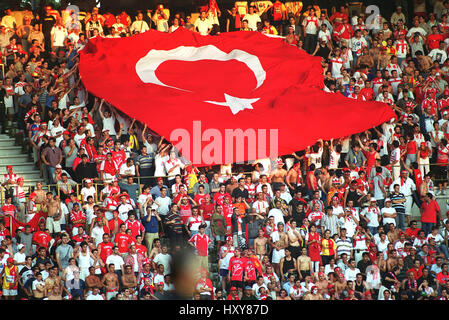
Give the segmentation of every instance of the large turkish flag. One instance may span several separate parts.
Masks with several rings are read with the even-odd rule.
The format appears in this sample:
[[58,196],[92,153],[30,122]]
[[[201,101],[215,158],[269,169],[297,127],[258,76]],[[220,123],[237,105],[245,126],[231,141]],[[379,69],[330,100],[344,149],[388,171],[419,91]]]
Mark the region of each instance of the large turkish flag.
[[[366,130],[391,119],[395,114],[387,104],[376,102],[361,102],[323,91],[323,76],[319,57],[314,57],[285,43],[282,39],[271,38],[256,32],[241,32],[223,33],[218,36],[203,36],[181,28],[173,33],[167,34],[152,30],[132,37],[118,39],[92,38],[81,52],[79,70],[87,90],[104,99],[133,118],[147,124],[151,129],[167,138],[177,146],[182,154],[196,165],[209,165],[253,160],[271,155],[282,155],[303,149],[321,139],[339,138]],[[242,129],[244,133],[234,132],[237,138],[233,143],[225,137],[232,137],[232,130]],[[237,142],[245,133],[247,138]]]

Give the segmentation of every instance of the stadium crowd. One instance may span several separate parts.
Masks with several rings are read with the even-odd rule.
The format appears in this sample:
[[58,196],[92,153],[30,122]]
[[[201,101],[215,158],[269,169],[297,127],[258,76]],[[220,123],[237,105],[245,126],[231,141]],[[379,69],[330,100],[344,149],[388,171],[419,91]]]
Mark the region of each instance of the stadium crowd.
[[[198,265],[193,300],[448,300],[449,281],[448,258],[449,219],[435,200],[447,194],[449,147],[449,62],[447,58],[449,42],[449,1],[414,1],[414,11],[404,13],[400,6],[389,16],[379,14],[370,22],[362,11],[352,12],[344,5],[330,13],[316,5],[304,7],[298,2],[240,1],[231,9],[220,8],[211,0],[195,21],[184,13],[172,13],[161,4],[154,9],[135,13],[102,11],[95,7],[89,12],[58,10],[46,5],[42,13],[23,10],[19,22],[10,8],[5,11],[0,24],[0,52],[5,71],[0,84],[0,124],[2,132],[14,121],[29,144],[30,152],[46,183],[39,182],[29,191],[11,163],[1,181],[6,194],[0,212],[0,274],[3,299],[59,300],[64,299],[107,300],[138,300],[171,299],[176,289],[171,279],[172,255],[191,247]],[[179,155],[165,138],[86,91],[78,74],[79,52],[92,37],[126,37],[152,29],[174,33],[180,27],[205,35],[240,30],[282,36],[287,43],[322,59],[326,90],[362,101],[376,100],[387,103],[397,112],[397,118],[365,132],[336,140],[320,141],[306,149],[278,159],[260,159],[251,164],[196,168]],[[412,206],[417,208],[419,218],[412,218]]]

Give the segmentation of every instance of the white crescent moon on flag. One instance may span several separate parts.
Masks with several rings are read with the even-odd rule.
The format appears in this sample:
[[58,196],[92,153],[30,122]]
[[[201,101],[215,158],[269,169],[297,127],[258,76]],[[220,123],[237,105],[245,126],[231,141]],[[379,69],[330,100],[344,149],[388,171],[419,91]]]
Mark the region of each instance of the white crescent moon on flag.
[[140,79],[145,83],[150,83],[185,91],[190,91],[168,85],[162,82],[157,78],[156,73],[157,68],[164,62],[173,60],[184,61],[191,61],[208,60],[223,61],[236,60],[243,63],[253,72],[257,82],[256,89],[260,87],[264,82],[266,78],[266,73],[262,66],[258,57],[241,50],[235,49],[228,53],[225,52],[212,45],[208,45],[199,47],[187,46],[182,46],[169,50],[160,50],[152,49],[142,58],[136,63],[136,72]]

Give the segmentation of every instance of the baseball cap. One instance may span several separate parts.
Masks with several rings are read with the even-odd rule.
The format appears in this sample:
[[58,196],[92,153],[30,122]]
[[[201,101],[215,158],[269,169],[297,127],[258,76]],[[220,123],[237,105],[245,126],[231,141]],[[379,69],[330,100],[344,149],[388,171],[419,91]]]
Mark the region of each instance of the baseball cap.
[[157,177],[157,181],[163,181],[163,178],[159,177],[158,179]]
[[226,239],[226,241],[232,240],[231,241],[234,239],[230,236],[229,235]]
[[376,202],[377,200],[377,199],[373,197],[372,196],[370,201],[372,202]]
[[335,176],[332,180],[332,184],[338,184],[340,182],[338,178],[336,177]]
[[63,167],[59,164],[58,164],[54,167],[57,168],[61,168]]
[[92,183],[92,180],[90,179],[86,179],[85,182],[88,183]]
[[389,198],[387,198],[383,201],[386,202],[391,202],[391,199]]
[[234,286],[230,288],[230,291],[235,291],[238,289]]
[[449,219],[444,219],[443,222],[445,224],[447,224],[449,221]]
[[8,264],[9,263],[14,263],[14,259],[10,257],[7,259]]
[[162,285],[163,287],[164,283],[165,282],[159,282],[158,285]]
[[249,286],[247,286],[243,289],[247,290],[251,290],[253,289]]
[[68,135],[70,135],[70,132],[66,130],[66,131],[63,132],[63,134]]
[[17,247],[18,250],[20,250],[24,247],[26,246],[23,244],[19,244]]
[[446,111],[442,111],[444,112],[441,114],[446,115],[448,114],[448,111],[444,110]]

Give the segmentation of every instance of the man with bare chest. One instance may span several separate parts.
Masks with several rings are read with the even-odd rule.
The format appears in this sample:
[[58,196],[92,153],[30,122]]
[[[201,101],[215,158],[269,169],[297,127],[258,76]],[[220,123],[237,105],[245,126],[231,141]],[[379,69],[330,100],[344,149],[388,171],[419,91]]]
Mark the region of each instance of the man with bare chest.
[[87,284],[88,291],[92,291],[94,287],[101,287],[101,281],[99,277],[95,274],[95,268],[93,267],[89,267],[89,277],[88,275],[85,279],[86,286]]
[[258,232],[258,236],[254,241],[254,246],[255,252],[259,260],[262,261],[263,257],[267,252],[267,248],[266,245],[268,240],[269,239],[264,236],[264,232],[261,228]]
[[338,280],[335,284],[335,288],[337,295],[337,296],[341,296],[342,292],[344,291],[347,285],[343,274],[339,274],[341,275],[338,275]]
[[101,282],[102,286],[105,287],[106,291],[106,299],[109,300],[114,297],[118,294],[119,283],[118,276],[115,272],[115,266],[112,262],[108,267],[108,273],[105,274]]
[[323,295],[328,292],[328,288],[329,282],[326,278],[325,274],[323,272],[319,272],[318,274],[318,278],[319,278],[316,284],[319,293]]
[[153,260],[156,255],[162,252],[160,239],[155,239],[153,243],[153,247],[148,258]]
[[131,265],[126,265],[124,274],[122,276],[122,285],[124,289],[130,288],[135,289],[137,286],[137,279],[132,269]]
[[280,263],[281,258],[285,257],[285,249],[288,245],[288,237],[284,230],[284,225],[281,221],[277,224],[278,230],[271,233],[271,245],[273,249],[272,258],[272,263],[275,271],[279,277],[281,276]]
[[292,192],[292,194],[293,194],[297,187],[301,186],[302,182],[301,165],[301,163],[297,162],[288,172],[286,178],[286,183],[289,188]]
[[58,273],[58,267],[55,266],[50,269],[49,277],[44,281],[45,287],[46,297],[47,295],[48,300],[62,300],[62,283],[61,278],[57,275]]
[[280,186],[283,184],[286,177],[287,176],[287,172],[283,167],[284,164],[280,158],[277,162],[277,168],[271,173],[270,177],[270,181],[272,185],[272,190],[280,189]]
[[42,188],[42,184],[41,182],[37,182],[36,184],[36,188],[34,191],[35,195],[36,193],[35,202],[38,210],[42,210],[44,203],[45,205],[46,199],[46,193]]
[[61,232],[60,219],[61,221],[61,204],[58,196],[53,197],[53,193],[49,192],[47,194],[47,200],[44,206],[47,210],[47,214],[48,214],[46,221],[46,227],[53,236],[57,233]]
[[310,276],[312,267],[311,259],[307,254],[307,248],[303,247],[301,250],[301,256],[298,257],[297,261],[297,265],[299,277],[302,281],[306,276]]

